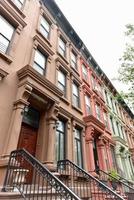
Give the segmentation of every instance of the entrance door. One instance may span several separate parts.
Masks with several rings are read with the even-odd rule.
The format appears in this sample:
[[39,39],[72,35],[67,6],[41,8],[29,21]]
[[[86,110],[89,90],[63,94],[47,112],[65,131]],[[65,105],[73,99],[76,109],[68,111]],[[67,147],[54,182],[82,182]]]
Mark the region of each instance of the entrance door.
[[[37,135],[37,129],[32,127],[31,126],[24,123],[22,123],[22,125],[20,135],[18,146],[18,150],[19,149],[25,148],[28,152],[34,156],[35,154],[36,147]],[[33,171],[33,169],[30,164],[26,161],[22,161],[20,165],[22,166],[19,166],[25,169],[29,170],[29,171],[26,176],[26,183],[31,183],[32,179]]]
[[19,141],[18,145],[18,149],[20,149],[25,148],[28,152],[34,156],[35,154],[36,147],[37,135],[37,129],[32,127],[31,126],[24,123],[22,123],[22,127],[21,128]]

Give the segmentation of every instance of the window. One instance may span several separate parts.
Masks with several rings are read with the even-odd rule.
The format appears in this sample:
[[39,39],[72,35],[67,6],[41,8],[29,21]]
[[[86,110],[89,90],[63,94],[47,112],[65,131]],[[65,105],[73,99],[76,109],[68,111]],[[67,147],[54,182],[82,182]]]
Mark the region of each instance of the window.
[[86,112],[87,115],[91,114],[91,108],[90,101],[90,97],[86,95],[85,98]]
[[43,17],[41,19],[40,28],[40,32],[44,35],[42,36],[46,36],[44,37],[48,39],[49,37],[50,29],[50,25],[48,21]]
[[61,120],[60,121],[59,119],[58,124],[56,131],[56,161],[65,159],[65,122]]
[[79,129],[75,128],[75,162],[78,166],[82,167],[83,163],[82,162],[82,150],[81,135],[81,131]]
[[117,169],[117,165],[115,153],[115,150],[113,146],[110,146],[111,150],[112,159],[112,163],[114,168]]
[[112,131],[115,135],[115,130],[113,122],[113,118],[114,117],[110,116],[110,122]]
[[0,51],[4,53],[6,53],[8,48],[13,35],[14,29],[14,27],[10,24],[9,24],[7,20],[5,20],[0,14],[0,28],[1,26],[0,33]]
[[20,9],[21,9],[24,3],[24,0],[12,0],[16,6]]
[[72,52],[71,53],[71,66],[76,69],[77,69],[77,59],[76,55]]
[[63,92],[65,97],[66,95],[66,77],[65,73],[63,73],[60,69],[58,72],[58,84],[59,90],[60,88]]
[[73,99],[73,104],[75,107],[79,107],[80,106],[79,95],[79,88],[77,84],[73,83],[72,87]]
[[83,79],[87,81],[88,79],[88,74],[87,69],[85,65],[82,65],[82,67]]
[[101,117],[100,106],[97,104],[95,105],[96,109],[96,115],[97,119],[99,119],[100,121]]
[[105,96],[106,102],[109,106],[108,95],[106,89],[105,91]]
[[119,123],[117,122],[116,121],[117,132],[118,130],[118,134],[121,138],[121,135],[119,127]]
[[36,50],[35,55],[33,68],[37,70],[39,73],[43,75],[46,69],[46,65],[47,57],[38,50]]
[[95,79],[94,76],[91,76],[91,80],[92,88],[95,89],[96,85]]
[[102,87],[98,82],[98,90],[100,94],[101,96],[102,94]]
[[108,122],[107,113],[106,112],[103,113],[104,115],[103,114],[104,118],[104,123],[107,129],[108,127]]
[[60,38],[59,39],[59,53],[63,56],[65,57],[66,55],[66,44],[64,40]]
[[110,98],[111,102],[112,109],[114,112],[114,106],[112,97]]

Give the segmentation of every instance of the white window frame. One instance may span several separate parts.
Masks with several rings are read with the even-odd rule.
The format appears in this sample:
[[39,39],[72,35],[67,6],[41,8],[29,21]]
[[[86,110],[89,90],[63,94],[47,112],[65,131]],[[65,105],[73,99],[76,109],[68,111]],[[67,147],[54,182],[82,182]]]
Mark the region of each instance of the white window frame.
[[[58,84],[59,90],[60,88],[64,93],[64,97],[66,97],[66,76],[65,71],[64,73],[62,69],[59,69],[58,72]],[[63,77],[64,81],[64,84],[62,81],[61,83],[60,76],[61,75],[65,76]],[[63,88],[61,88],[61,87],[62,87]]]
[[85,95],[85,104],[86,110],[86,114],[89,115],[91,114],[91,101],[89,96],[87,95]]
[[[0,51],[5,54],[6,54],[8,49],[14,33],[15,28],[14,30],[14,28],[4,17],[0,15],[0,19],[1,23],[4,23],[0,25],[3,27],[0,29]],[[10,35],[9,32],[9,28],[10,30]],[[3,29],[5,28],[8,30]],[[4,42],[7,44],[2,43]]]
[[71,66],[75,69],[77,69],[77,56],[72,50],[71,52]]
[[59,37],[58,44],[58,52],[64,57],[66,57],[66,43],[64,39],[61,38],[63,37]]
[[[79,85],[78,85],[74,82],[73,81],[72,88],[72,99],[73,97],[72,101],[74,106],[79,108],[80,106],[80,100],[79,89]],[[75,89],[77,89],[76,93],[75,90]]]
[[[42,53],[39,49],[36,49],[35,53],[34,60],[33,68],[41,74],[44,75],[46,71],[47,57],[46,55]],[[39,60],[43,59],[42,60],[44,63],[41,64],[36,60],[36,56],[40,56],[41,59]],[[44,58],[44,62],[43,60]]]
[[[41,16],[40,25],[40,31],[43,36],[48,39],[49,39],[50,33],[50,28],[51,26],[49,22],[46,18],[47,17]],[[45,32],[45,33],[44,34],[44,32]]]

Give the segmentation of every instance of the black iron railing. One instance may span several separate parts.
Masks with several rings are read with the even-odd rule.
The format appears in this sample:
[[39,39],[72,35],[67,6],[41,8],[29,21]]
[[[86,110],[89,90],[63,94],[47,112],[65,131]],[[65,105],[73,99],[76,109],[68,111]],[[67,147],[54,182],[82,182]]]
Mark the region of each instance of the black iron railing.
[[18,150],[11,152],[6,175],[2,191],[15,191],[13,192],[18,191],[24,199],[47,199],[47,200],[51,199],[53,200],[58,199],[81,200],[75,194],[56,177],[46,168],[35,158],[29,153],[25,150],[24,149],[22,150]]
[[119,175],[118,176],[113,178],[113,176],[111,174],[99,169],[97,172],[99,176],[99,180],[104,181],[109,187],[118,191],[120,192],[118,193],[124,193],[126,196],[128,200],[134,200],[134,192],[133,183],[130,182],[123,178]]
[[124,200],[124,198],[120,195],[115,192],[106,185],[101,182],[96,178],[89,174],[84,170],[72,162],[68,160],[60,160],[62,161],[58,161],[58,166],[57,164],[58,171],[60,175],[60,179],[78,196],[82,199],[101,200],[112,200],[110,199],[117,200]]

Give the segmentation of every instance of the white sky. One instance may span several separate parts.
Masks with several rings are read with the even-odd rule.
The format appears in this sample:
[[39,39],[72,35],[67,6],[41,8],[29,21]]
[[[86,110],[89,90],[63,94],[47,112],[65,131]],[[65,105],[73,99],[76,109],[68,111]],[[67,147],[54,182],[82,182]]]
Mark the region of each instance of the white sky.
[[[125,29],[125,25],[129,23],[134,24],[134,0],[55,0],[58,5],[70,23],[83,41],[97,62],[101,68],[106,74],[110,80],[115,77],[117,77],[117,71],[120,64],[119,59],[122,55],[125,48],[125,37],[124,33]],[[116,81],[112,81],[118,91],[123,90],[121,89],[126,89],[122,84]]]

